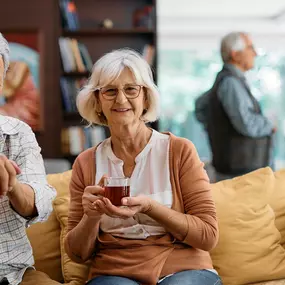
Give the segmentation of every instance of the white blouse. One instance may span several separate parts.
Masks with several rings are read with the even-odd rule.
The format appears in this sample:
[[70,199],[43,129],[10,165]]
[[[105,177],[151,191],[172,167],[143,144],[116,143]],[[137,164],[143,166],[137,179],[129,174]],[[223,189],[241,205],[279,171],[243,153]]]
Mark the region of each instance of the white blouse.
[[[134,196],[145,195],[162,204],[170,208],[173,200],[170,180],[169,163],[169,135],[163,134],[153,130],[149,143],[145,147],[137,156],[135,160],[136,165],[130,178],[130,196]],[[165,233],[165,229],[155,221],[146,215],[138,212],[134,217],[128,219],[112,218],[103,214],[100,224],[100,230],[120,237],[138,239],[145,239],[151,235],[160,235]],[[96,151],[96,185],[104,174],[115,177],[124,177],[123,167],[124,162],[115,156],[112,150],[110,137],[99,145]]]
[[[163,134],[153,130],[152,135],[149,142],[142,151],[135,159],[136,164],[133,172],[130,178],[130,196],[146,195],[171,209],[173,199],[172,194],[172,190],[170,181],[169,162],[169,135]],[[133,239],[145,239],[151,235],[160,235],[166,232],[162,226],[145,214],[137,213],[133,218],[125,219],[113,218],[104,214],[101,219],[100,228],[104,232],[113,234],[115,236]],[[99,145],[96,151],[96,185],[103,175],[118,177],[124,177],[123,168],[123,161],[116,157],[112,150],[110,137]],[[171,274],[159,280],[159,283],[173,274]],[[216,270],[212,269],[205,269],[217,274]]]

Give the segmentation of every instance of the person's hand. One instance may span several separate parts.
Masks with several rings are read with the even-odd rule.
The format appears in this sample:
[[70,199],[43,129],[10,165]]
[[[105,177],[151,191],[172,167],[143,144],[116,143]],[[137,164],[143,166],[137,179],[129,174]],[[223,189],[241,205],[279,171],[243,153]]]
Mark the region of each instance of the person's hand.
[[277,131],[277,127],[273,127],[272,132],[272,133],[276,133]]
[[94,202],[94,206],[98,211],[111,217],[116,218],[126,219],[132,217],[137,213],[146,213],[150,211],[152,207],[152,202],[153,202],[149,197],[145,196],[139,196],[135,197],[126,197],[122,199],[122,205],[126,207],[118,207],[113,205],[109,199],[104,197],[100,200],[98,200]]
[[101,200],[103,195],[104,195],[104,187],[103,189],[105,174],[100,180],[98,184],[99,185],[91,186],[87,186],[84,190],[84,192],[82,198],[83,211],[89,218],[94,219],[100,219],[102,215],[101,211],[100,211],[94,207],[94,203],[97,201]]
[[8,192],[12,191],[15,186],[18,182],[16,176],[21,173],[21,171],[17,164],[13,161],[9,160],[6,156],[1,154],[0,157],[0,195],[1,197],[6,196]]

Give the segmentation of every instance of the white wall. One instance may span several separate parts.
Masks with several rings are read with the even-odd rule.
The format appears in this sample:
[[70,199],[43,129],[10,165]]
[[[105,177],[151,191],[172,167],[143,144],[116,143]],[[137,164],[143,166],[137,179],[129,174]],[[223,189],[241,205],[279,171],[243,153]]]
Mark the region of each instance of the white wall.
[[285,45],[285,0],[273,0],[269,1],[241,0],[237,1],[227,0],[175,0],[158,0],[158,43],[165,49],[188,49],[192,47],[199,48],[218,48],[221,37],[228,32],[236,30],[249,32],[252,36],[257,47],[261,46],[268,49],[284,49]]

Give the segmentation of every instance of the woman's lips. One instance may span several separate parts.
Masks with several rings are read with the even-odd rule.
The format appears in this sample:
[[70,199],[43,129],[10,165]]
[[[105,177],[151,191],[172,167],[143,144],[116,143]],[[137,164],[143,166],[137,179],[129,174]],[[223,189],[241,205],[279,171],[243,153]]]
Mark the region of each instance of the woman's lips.
[[112,109],[113,111],[118,112],[125,112],[131,110],[127,108],[115,108],[117,109]]

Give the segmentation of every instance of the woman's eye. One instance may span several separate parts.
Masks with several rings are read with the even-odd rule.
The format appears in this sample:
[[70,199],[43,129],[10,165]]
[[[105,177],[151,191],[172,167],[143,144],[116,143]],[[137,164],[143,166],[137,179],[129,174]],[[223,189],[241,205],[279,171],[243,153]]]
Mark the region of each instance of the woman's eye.
[[116,92],[116,89],[107,89],[106,91],[107,93],[111,93]]

